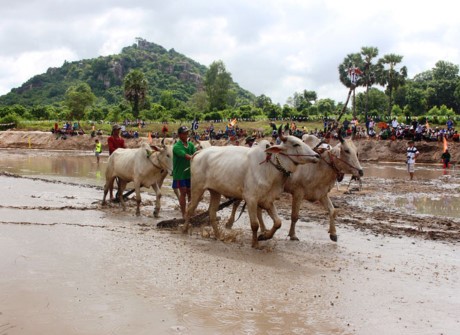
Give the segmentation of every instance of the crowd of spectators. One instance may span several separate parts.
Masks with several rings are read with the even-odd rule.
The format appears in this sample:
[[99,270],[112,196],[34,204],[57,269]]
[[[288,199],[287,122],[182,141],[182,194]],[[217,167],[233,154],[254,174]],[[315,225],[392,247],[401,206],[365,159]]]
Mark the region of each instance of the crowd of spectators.
[[80,125],[79,122],[74,122],[73,125],[69,122],[65,122],[62,127],[59,127],[59,124],[55,121],[54,128],[50,131],[56,135],[56,139],[65,139],[69,136],[73,136],[86,134]]
[[394,118],[388,122],[376,122],[373,118],[369,118],[364,125],[360,125],[357,119],[349,121],[346,118],[341,125],[334,120],[324,120],[324,130],[314,129],[308,133],[321,138],[337,137],[337,129],[341,129],[343,138],[350,137],[355,140],[364,139],[393,140],[434,141],[443,141],[444,138],[449,141],[459,142],[459,134],[455,129],[453,120],[449,117],[445,127],[434,126],[430,126],[428,122],[420,122],[415,119],[406,124],[400,123]]
[[[396,117],[387,122],[369,117],[365,122],[361,123],[356,119],[349,120],[345,118],[342,124],[331,118],[324,118],[322,130],[317,128],[308,131],[305,127],[297,127],[295,120],[282,120],[281,126],[284,132],[301,138],[305,134],[311,134],[323,139],[337,138],[337,130],[341,129],[343,138],[349,137],[355,140],[366,139],[388,140],[441,141],[445,138],[449,141],[459,142],[459,134],[451,117],[447,121],[445,127],[432,126],[427,122],[420,122],[416,119],[408,119],[406,124],[398,122]],[[249,137],[260,138],[264,137],[263,129],[243,129],[235,122],[228,123],[224,129],[215,130],[213,121],[206,127],[198,128],[198,122],[194,121],[197,125],[195,130],[192,123],[192,130],[191,134],[197,140],[225,140],[232,142]],[[56,122],[52,132],[57,134],[57,138],[67,138],[67,136],[81,135],[85,133],[78,122],[72,124],[66,121],[61,128]],[[134,121],[126,120],[122,123],[120,134],[122,138],[139,138],[138,130],[126,130],[127,126],[145,127],[145,122],[139,119]],[[168,122],[164,122],[161,131],[151,133],[152,138],[170,137],[177,138],[177,133],[168,131]],[[275,121],[270,121],[272,139],[276,141],[278,129]],[[94,126],[90,136],[102,135],[101,129],[96,132]]]

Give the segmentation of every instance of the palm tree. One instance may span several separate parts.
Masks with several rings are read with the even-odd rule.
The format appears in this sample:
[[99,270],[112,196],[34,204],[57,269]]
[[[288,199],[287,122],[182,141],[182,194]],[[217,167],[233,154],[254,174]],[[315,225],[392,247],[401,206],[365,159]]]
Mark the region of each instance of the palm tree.
[[143,104],[146,98],[148,89],[148,82],[143,73],[139,70],[131,70],[124,79],[124,94],[126,99],[131,103],[132,107],[133,116],[137,118],[139,114],[139,109]]
[[[356,53],[352,54],[348,54],[338,68],[339,72],[339,78],[342,83],[350,90],[348,94],[347,99],[339,116],[337,121],[339,121],[341,117],[345,112],[351,95],[355,90],[356,86],[358,86],[359,80],[353,81],[349,74],[351,69],[355,69],[360,71],[363,65],[363,61],[360,53]],[[353,114],[355,118],[356,116],[355,99],[353,97]]]
[[396,65],[402,61],[403,57],[399,55],[393,54],[389,54],[382,57],[377,64],[377,74],[376,78],[378,83],[383,86],[386,86],[386,93],[389,98],[388,111],[388,115],[391,116],[392,105],[393,99],[393,92],[401,86],[405,84],[405,80],[407,77],[407,68],[404,66],[399,69],[399,72],[396,68]]
[[369,89],[376,81],[375,77],[375,73],[377,70],[377,66],[374,64],[372,64],[372,60],[378,55],[378,48],[372,47],[362,47],[361,51],[361,55],[363,56],[364,65],[362,81],[362,85],[366,87],[366,91],[365,114],[365,120],[367,121],[368,117],[369,95]]

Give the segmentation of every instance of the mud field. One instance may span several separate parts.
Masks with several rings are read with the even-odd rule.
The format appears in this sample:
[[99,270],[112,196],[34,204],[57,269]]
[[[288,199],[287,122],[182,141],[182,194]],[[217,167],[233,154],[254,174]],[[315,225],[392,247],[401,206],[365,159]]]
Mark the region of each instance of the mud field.
[[[202,237],[198,228],[187,236],[174,229],[160,229],[155,226],[159,221],[180,217],[179,208],[167,182],[165,186],[160,219],[153,218],[154,194],[143,191],[140,217],[135,217],[135,201],[129,200],[126,213],[116,203],[101,207],[102,180],[72,179],[58,171],[53,175],[27,171],[23,173],[0,172],[0,221],[0,334],[356,334],[457,334],[460,323],[460,220],[457,216],[460,193],[460,176],[456,172],[425,180],[421,174],[411,183],[406,177],[393,179],[364,177],[361,191],[346,178],[330,195],[339,212],[337,222],[338,243],[331,242],[327,233],[328,223],[325,210],[318,204],[303,203],[297,228],[298,242],[287,240],[290,217],[290,196],[286,194],[276,203],[284,223],[273,240],[261,242],[261,250],[251,249],[251,233],[246,213],[237,221],[224,242]],[[420,213],[420,201],[437,204],[436,214]],[[9,153],[0,152],[0,171],[10,171]],[[230,212],[228,208],[219,212],[223,222]],[[53,159],[54,155],[45,153],[35,154]],[[206,210],[206,199],[199,209]],[[84,173],[97,174],[95,169]]]

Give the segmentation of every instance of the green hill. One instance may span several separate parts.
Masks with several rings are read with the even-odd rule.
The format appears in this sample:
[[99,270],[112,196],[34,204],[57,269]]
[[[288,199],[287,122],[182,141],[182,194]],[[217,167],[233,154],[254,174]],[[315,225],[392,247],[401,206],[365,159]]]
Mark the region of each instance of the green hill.
[[[151,102],[159,102],[161,92],[167,90],[172,92],[174,98],[185,103],[194,93],[203,88],[204,76],[208,68],[172,49],[168,50],[158,45],[137,37],[137,42],[131,46],[123,48],[120,54],[71,62],[65,62],[60,68],[49,68],[45,73],[34,76],[18,88],[14,88],[7,94],[0,97],[0,105],[12,105],[17,104],[25,106],[60,104],[64,99],[65,92],[69,87],[82,82],[88,83],[97,98],[104,99],[107,104],[117,104],[123,100],[123,79],[130,70],[137,69],[143,72],[149,83],[149,97]],[[243,104],[254,100],[254,95],[233,82],[232,89],[235,93],[237,101]]]

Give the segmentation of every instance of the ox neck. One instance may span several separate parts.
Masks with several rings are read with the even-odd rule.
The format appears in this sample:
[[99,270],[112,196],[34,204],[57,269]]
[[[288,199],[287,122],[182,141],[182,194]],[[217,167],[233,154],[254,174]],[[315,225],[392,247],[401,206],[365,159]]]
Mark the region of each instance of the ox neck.
[[161,165],[159,158],[158,159],[158,154],[157,152],[153,152],[148,156],[147,157],[149,161],[150,161],[153,166],[162,172],[165,170],[159,165],[155,164],[156,163],[152,160],[156,157],[159,164],[160,163]]
[[[335,151],[334,148],[332,149],[327,151],[323,154],[321,155],[321,159],[334,171],[337,177],[341,176],[342,174],[336,164],[335,160],[339,159],[338,158],[338,156],[334,155]],[[324,157],[328,157],[329,158],[329,162],[326,158]]]
[[272,154],[268,160],[275,168],[283,174],[283,177],[290,177],[292,174],[294,172],[289,170],[291,169],[287,168],[286,167],[286,162],[292,162],[289,158],[287,159],[283,159],[283,163],[282,160],[281,162],[280,155],[276,154],[274,155],[273,156]]

